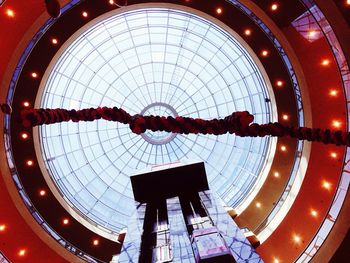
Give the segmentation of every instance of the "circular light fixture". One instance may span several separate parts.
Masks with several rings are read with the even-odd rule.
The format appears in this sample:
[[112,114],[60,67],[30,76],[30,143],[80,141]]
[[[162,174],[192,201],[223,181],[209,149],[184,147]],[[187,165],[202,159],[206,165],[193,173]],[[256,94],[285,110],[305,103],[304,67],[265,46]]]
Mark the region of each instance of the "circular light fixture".
[[22,257],[25,256],[26,252],[26,250],[25,249],[21,249],[18,253],[18,255]]
[[289,120],[289,115],[285,114],[283,114],[282,117],[282,119],[286,121],[287,120]]
[[37,78],[38,76],[39,75],[35,72],[32,72],[31,75],[32,78]]
[[283,87],[284,83],[283,81],[279,80],[277,81],[276,82],[276,86],[281,87]]
[[301,241],[301,237],[300,236],[295,234],[293,237],[293,241],[296,243],[300,243]]
[[312,209],[310,211],[311,216],[316,217],[318,216],[318,212],[316,210]]
[[324,66],[329,66],[330,65],[330,61],[328,59],[324,59],[323,61],[322,59],[321,65]]
[[30,105],[31,104],[27,101],[24,101],[23,104],[24,107],[29,107]]
[[308,36],[312,38],[313,37],[315,37],[316,33],[316,31],[315,30],[311,30],[308,32]]
[[331,188],[331,183],[325,180],[322,182],[322,187],[328,190],[332,189]]
[[333,120],[332,125],[334,128],[340,128],[341,126],[341,122],[337,120]]
[[261,56],[266,57],[268,56],[269,52],[266,50],[262,50],[261,55]]
[[15,16],[15,12],[11,9],[7,9],[6,12],[7,16],[11,18],[14,18]]
[[246,36],[250,36],[252,32],[251,31],[250,29],[246,29],[244,32],[244,33]]
[[276,11],[278,8],[278,4],[275,3],[270,6],[272,7],[270,7],[272,11]]
[[332,89],[329,91],[329,95],[333,97],[336,97],[338,95],[338,91],[336,89]]
[[24,140],[28,139],[29,136],[28,133],[23,132],[22,134],[21,132],[21,138]]

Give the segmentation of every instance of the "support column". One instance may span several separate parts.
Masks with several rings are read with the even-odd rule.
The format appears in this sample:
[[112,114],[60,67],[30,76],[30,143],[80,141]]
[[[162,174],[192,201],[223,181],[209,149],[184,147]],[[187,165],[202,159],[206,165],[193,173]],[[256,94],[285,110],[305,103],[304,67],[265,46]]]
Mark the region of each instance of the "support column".
[[170,240],[173,259],[172,263],[173,262],[178,262],[191,263],[195,262],[195,260],[191,246],[190,241],[187,230],[178,196],[173,198],[167,199],[167,206],[169,223],[170,235]]
[[250,243],[246,238],[243,233],[240,229],[228,214],[223,207],[220,198],[209,190],[205,191],[199,192],[199,196],[203,205],[212,221],[215,226],[224,239],[226,243],[230,249],[232,254],[234,258],[237,263],[243,262],[256,263],[264,262],[257,253]]

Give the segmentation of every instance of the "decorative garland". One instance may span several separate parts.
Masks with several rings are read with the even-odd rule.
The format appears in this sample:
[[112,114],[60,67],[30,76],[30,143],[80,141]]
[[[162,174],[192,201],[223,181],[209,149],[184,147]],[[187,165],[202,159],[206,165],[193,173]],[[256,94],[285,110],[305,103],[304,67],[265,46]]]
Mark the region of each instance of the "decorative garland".
[[182,117],[162,116],[144,116],[137,114],[132,116],[122,109],[115,107],[111,108],[105,107],[92,108],[79,110],[51,109],[24,109],[21,113],[21,118],[23,126],[28,127],[33,127],[39,125],[71,121],[75,122],[82,121],[92,121],[102,119],[128,124],[132,132],[139,134],[143,133],[148,129],[154,131],[163,131],[184,134],[195,133],[220,135],[226,133],[235,134],[239,136],[260,137],[269,136],[283,137],[287,136],[302,140],[323,142],[325,144],[345,145],[350,147],[350,133],[340,131],[336,131],[317,129],[302,127],[291,127],[285,126],[278,122],[265,124],[252,123],[255,118],[247,111],[239,112],[235,112],[223,119],[204,120],[197,118]]

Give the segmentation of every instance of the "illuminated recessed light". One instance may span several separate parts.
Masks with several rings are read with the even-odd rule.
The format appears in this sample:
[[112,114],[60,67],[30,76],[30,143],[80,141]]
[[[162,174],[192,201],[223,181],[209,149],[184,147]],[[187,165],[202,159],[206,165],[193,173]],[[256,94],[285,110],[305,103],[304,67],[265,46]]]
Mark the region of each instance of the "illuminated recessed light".
[[252,32],[251,31],[250,29],[246,29],[244,32],[244,33],[246,36],[250,36]]
[[31,74],[32,78],[37,78],[38,76],[38,74],[36,72],[32,72]]
[[284,82],[280,80],[279,80],[277,81],[276,82],[276,86],[281,87],[284,85]]
[[64,225],[68,225],[69,223],[69,219],[66,218],[62,220],[62,222]]
[[19,249],[18,255],[20,256],[24,256],[26,254],[26,250],[25,249],[21,249],[20,251]]
[[58,39],[54,38],[52,38],[51,41],[52,44],[54,45],[58,44]]
[[261,208],[261,203],[260,202],[256,202],[256,206],[257,208]]
[[100,240],[97,239],[93,240],[93,244],[94,246],[98,246],[99,245],[99,241]]
[[280,147],[281,151],[286,151],[287,150],[286,146],[283,145]]
[[333,152],[330,154],[332,158],[337,158],[337,153]]
[[46,195],[46,191],[44,190],[40,190],[39,193],[40,196],[45,196]]
[[301,237],[299,235],[295,235],[294,234],[293,239],[295,243],[300,243],[301,241]]
[[23,104],[24,107],[29,107],[30,105],[31,104],[27,101],[24,101]]
[[311,208],[310,213],[313,217],[317,217],[318,216],[318,212],[316,210],[312,209]]
[[338,128],[341,126],[341,122],[336,120],[335,119],[332,123],[333,127]]
[[109,0],[109,4],[113,5],[114,4],[115,4],[114,0]]
[[279,172],[274,172],[274,177],[279,178],[277,177],[281,177],[280,176]]
[[2,224],[0,226],[0,232],[2,232],[6,229],[6,225]]
[[88,17],[88,13],[85,11],[83,12],[82,13],[83,18],[84,17]]
[[11,9],[7,9],[6,11],[6,15],[9,17],[13,18],[15,15],[14,11]]
[[29,138],[27,137],[29,137],[27,133],[23,132],[22,134],[21,132],[21,138],[25,140]]
[[346,0],[346,5],[350,6],[350,0]]
[[311,29],[308,33],[309,37],[312,37],[310,38],[315,37],[316,33],[316,31],[312,30]]
[[261,54],[263,57],[267,57],[269,53],[267,50],[262,50]]
[[324,180],[322,184],[322,187],[328,190],[331,188],[331,183],[329,182]]
[[333,97],[336,97],[338,95],[338,91],[336,89],[332,89],[329,91],[329,95]]
[[286,114],[283,114],[282,117],[283,120],[288,120],[289,118],[290,117]]
[[280,260],[276,258],[274,258],[273,263],[280,263]]
[[322,60],[321,64],[324,66],[328,66],[330,63],[331,62],[327,59],[323,59],[325,60]]
[[217,8],[216,11],[217,14],[221,14],[223,10],[221,9],[223,8]]
[[29,160],[26,162],[27,166],[33,166],[34,162],[31,160]]
[[276,11],[278,9],[278,5],[275,3],[273,4],[272,4],[270,8],[271,8],[272,11]]

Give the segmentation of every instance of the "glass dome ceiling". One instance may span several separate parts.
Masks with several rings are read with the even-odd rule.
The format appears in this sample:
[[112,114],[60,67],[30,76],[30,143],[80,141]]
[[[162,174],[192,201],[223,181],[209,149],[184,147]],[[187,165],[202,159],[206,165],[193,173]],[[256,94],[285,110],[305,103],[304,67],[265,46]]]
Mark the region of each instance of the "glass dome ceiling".
[[[246,50],[233,35],[207,19],[185,11],[163,8],[144,8],[115,14],[88,26],[59,51],[59,56],[51,63],[40,99],[40,108],[54,108],[79,109],[99,106],[120,107],[132,114],[199,117],[204,119],[221,118],[235,111],[247,110],[254,114],[256,123],[265,123],[272,120],[271,105],[264,100],[269,97],[266,84],[256,64]],[[133,210],[134,204],[129,177],[137,170],[152,165],[169,163],[184,159],[204,160],[210,187],[219,194],[226,204],[235,207],[250,193],[266,164],[271,142],[269,138],[244,138],[231,135],[193,135],[170,134],[163,132],[147,132],[141,136],[132,133],[127,125],[102,120],[93,122],[63,123],[39,127],[39,137],[42,157],[49,175],[66,202],[83,217],[111,232],[117,232],[125,227]]]

